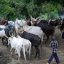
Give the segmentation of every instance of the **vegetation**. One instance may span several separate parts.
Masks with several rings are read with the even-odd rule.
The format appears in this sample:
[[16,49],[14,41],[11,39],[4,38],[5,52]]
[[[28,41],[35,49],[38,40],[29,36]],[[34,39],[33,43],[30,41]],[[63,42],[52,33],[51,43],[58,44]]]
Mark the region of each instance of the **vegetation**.
[[63,8],[64,4],[63,5],[64,1],[62,0],[0,0],[0,18],[6,18],[10,20],[10,19],[14,20],[16,18],[29,18],[31,14],[33,17],[38,17],[46,19],[50,19],[51,18],[52,19],[60,17],[59,16],[60,11],[64,9]]

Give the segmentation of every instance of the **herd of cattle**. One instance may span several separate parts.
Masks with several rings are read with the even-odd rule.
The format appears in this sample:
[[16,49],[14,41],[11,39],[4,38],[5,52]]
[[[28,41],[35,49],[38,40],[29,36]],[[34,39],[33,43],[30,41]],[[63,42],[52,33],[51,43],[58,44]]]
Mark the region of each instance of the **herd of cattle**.
[[[12,49],[15,49],[15,54],[18,54],[18,61],[20,58],[20,54],[21,56],[20,51],[22,50],[24,56],[25,62],[26,60],[26,53],[29,53],[29,57],[30,57],[31,49],[32,45],[34,47],[36,51],[35,50],[36,54],[35,57],[40,57],[40,50],[39,46],[42,46],[43,41],[44,37],[45,34],[47,37],[46,41],[44,42],[46,43],[51,35],[51,37],[54,35],[55,31],[55,27],[58,26],[59,26],[59,28],[62,34],[62,31],[63,33],[64,23],[64,19],[60,19],[50,20],[49,21],[45,20],[41,20],[37,18],[38,19],[31,18],[31,20],[23,20],[25,19],[21,20],[17,19],[14,21],[10,21],[4,20],[0,22],[0,36],[2,39],[2,43],[7,46],[11,45],[9,46],[11,46],[10,51],[12,55]],[[61,35],[63,36],[64,39],[64,34]]]

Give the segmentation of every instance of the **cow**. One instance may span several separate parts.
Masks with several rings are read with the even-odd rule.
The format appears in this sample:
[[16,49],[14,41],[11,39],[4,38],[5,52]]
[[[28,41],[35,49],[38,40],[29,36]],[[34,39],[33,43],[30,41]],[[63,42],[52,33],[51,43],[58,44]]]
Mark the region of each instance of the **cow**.
[[[54,28],[55,27],[49,24],[47,20],[37,20],[35,21],[33,20],[33,22],[32,22],[32,20],[31,20],[32,25],[34,25],[40,27],[47,37],[46,41],[45,41],[45,43],[48,41],[50,35],[51,36],[54,35],[54,32],[55,32],[55,28]],[[34,23],[33,23],[34,22]]]
[[0,25],[8,25],[8,20],[4,19],[3,18],[0,22]]
[[28,40],[20,37],[19,35],[15,36],[12,35],[12,36],[8,38],[8,45],[11,45],[11,49],[10,50],[12,55],[12,49],[15,49],[15,54],[18,54],[18,62],[20,59],[21,54],[20,53],[22,49],[22,51],[24,56],[25,62],[26,63],[27,62],[26,57],[26,53],[29,53],[29,57],[30,57],[31,47],[31,42]]
[[[28,26],[26,21],[24,20],[20,20],[16,19],[15,24],[16,33],[18,33],[20,30],[21,28],[21,32],[23,30],[29,33],[31,33],[35,35],[38,35],[41,39],[41,44],[43,41],[44,33],[40,27],[34,26]],[[19,30],[19,28],[20,28],[20,29]]]
[[29,33],[25,31],[22,32],[24,33],[19,33],[19,35],[23,38],[28,39],[31,43],[33,47],[34,45],[36,52],[35,58],[36,57],[38,57],[36,56],[40,57],[40,52],[39,47],[41,44],[41,40],[39,36],[38,38],[38,36],[31,33]]
[[57,19],[53,20],[49,20],[49,24],[55,27],[61,24],[61,19]]
[[11,33],[14,31],[14,27],[10,25],[7,25],[5,29],[1,28],[0,29],[0,36],[2,39],[2,43],[5,45],[7,45],[7,41],[6,44],[4,41],[6,37],[6,41],[7,40],[9,36],[10,38]]

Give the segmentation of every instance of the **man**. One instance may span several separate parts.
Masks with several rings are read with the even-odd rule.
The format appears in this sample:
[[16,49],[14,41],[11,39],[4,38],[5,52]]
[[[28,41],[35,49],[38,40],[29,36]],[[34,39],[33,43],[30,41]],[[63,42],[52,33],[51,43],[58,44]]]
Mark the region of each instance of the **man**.
[[56,39],[55,41],[55,37],[53,35],[52,40],[50,43],[50,47],[52,48],[52,54],[50,58],[49,59],[47,64],[50,64],[54,57],[57,64],[61,63],[60,62],[56,52],[58,47],[58,43]]

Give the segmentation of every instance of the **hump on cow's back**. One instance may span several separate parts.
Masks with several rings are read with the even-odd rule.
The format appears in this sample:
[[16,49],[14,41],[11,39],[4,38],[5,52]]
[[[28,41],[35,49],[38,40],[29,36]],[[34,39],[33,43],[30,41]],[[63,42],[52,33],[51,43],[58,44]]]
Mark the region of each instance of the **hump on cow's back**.
[[48,23],[47,20],[42,20],[39,22],[44,23]]

